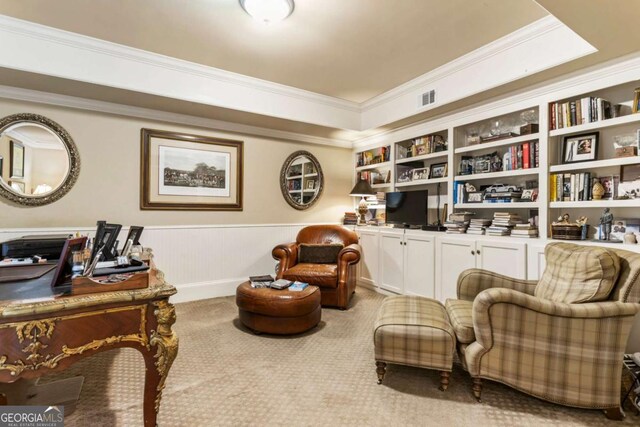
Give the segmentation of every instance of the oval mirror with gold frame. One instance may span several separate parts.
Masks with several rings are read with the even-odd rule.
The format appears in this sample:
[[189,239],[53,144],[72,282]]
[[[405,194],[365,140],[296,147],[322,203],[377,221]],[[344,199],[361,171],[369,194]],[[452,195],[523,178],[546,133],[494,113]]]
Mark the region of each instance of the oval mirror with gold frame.
[[315,204],[321,196],[324,184],[324,177],[320,164],[314,155],[307,151],[296,151],[287,158],[282,167],[280,177],[280,185],[283,196],[289,205],[298,210],[304,210],[309,208]]
[[78,177],[80,169],[80,160],[76,146],[68,132],[58,124],[44,116],[28,113],[20,113],[0,119],[0,196],[14,203],[25,206],[40,206],[52,203],[64,196],[74,185]]

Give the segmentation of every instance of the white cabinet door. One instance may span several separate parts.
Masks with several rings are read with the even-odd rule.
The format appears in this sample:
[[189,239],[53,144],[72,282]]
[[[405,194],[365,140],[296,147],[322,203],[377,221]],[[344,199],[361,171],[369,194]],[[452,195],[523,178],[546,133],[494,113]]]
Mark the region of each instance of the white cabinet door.
[[462,238],[450,238],[444,237],[438,239],[436,246],[436,298],[442,302],[449,298],[457,298],[457,282],[459,274],[468,268],[474,268],[476,264],[475,245],[475,241]]
[[404,290],[405,294],[423,296],[431,298],[435,298],[435,239],[433,235],[415,234],[408,233],[405,235],[404,256]]
[[362,230],[358,230],[359,238],[359,242],[362,251],[361,255],[361,259],[359,263],[359,282],[372,287],[376,287],[378,282],[379,252],[379,231]]
[[382,231],[380,234],[380,255],[379,286],[383,289],[397,293],[403,293],[403,255],[404,251],[403,238],[403,233],[388,231]]
[[533,244],[529,243],[527,250],[527,280],[538,280],[542,277],[546,264],[544,254],[546,244]]
[[478,240],[476,244],[477,267],[483,269],[519,279],[526,279],[527,270],[526,243],[522,242],[490,241]]

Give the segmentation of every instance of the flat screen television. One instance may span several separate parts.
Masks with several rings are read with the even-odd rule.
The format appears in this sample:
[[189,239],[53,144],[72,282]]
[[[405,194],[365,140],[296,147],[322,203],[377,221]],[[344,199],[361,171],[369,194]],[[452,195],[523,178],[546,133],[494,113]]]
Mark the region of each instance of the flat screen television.
[[428,224],[427,216],[428,194],[427,190],[419,191],[395,192],[386,193],[386,223],[391,224],[405,226],[422,226]]

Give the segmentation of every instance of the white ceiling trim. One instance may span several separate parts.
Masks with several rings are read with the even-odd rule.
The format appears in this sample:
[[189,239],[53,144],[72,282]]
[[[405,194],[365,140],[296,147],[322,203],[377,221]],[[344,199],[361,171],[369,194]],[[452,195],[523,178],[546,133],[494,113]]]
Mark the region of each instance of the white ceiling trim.
[[359,149],[396,142],[426,134],[464,125],[522,109],[528,108],[599,90],[611,86],[639,79],[640,73],[640,55],[635,53],[581,70],[537,85],[533,87],[504,96],[481,102],[463,109],[433,117],[423,121],[415,123],[360,139],[353,142],[354,149]]
[[35,140],[28,136],[14,129],[5,132],[7,136],[13,139],[17,140],[22,143],[26,146],[36,149],[64,150],[64,146],[62,142],[58,144],[51,142],[43,142]]
[[0,14],[0,45],[4,53],[0,58],[0,66],[30,72],[189,101],[340,129],[359,130],[360,120],[360,106],[356,103],[214,68],[86,36],[53,28]]
[[[510,63],[509,58],[518,58],[531,64],[532,72],[541,71],[535,67],[539,58],[522,58],[523,52],[527,52],[536,43],[557,46],[581,47],[574,56],[567,56],[551,59],[547,50],[543,62],[547,67],[559,64],[596,50],[553,16],[548,16],[400,86],[360,104],[222,70],[41,25],[0,14],[0,46],[3,50],[0,65],[9,68],[177,99],[339,129],[360,131],[375,128],[419,113],[429,108],[418,108],[419,91],[440,85],[450,90],[462,80],[465,87],[457,92],[458,99],[521,77],[528,71],[522,67],[506,71],[497,66],[492,70],[490,81],[470,81],[461,75],[489,59]],[[453,100],[441,98],[433,107],[438,107]]]
[[346,148],[352,148],[351,142],[337,139],[332,139],[297,133],[234,123],[182,114],[161,111],[139,107],[88,99],[0,85],[0,98],[45,104],[104,113],[157,121],[200,127],[223,132],[296,142],[324,145]]
[[[408,83],[390,91],[371,101],[364,104],[362,114],[362,129],[372,129],[491,89],[558,65],[569,62],[598,50],[553,16],[548,16],[478,49]],[[435,90],[436,102],[425,107],[419,104],[420,96],[428,90]]]

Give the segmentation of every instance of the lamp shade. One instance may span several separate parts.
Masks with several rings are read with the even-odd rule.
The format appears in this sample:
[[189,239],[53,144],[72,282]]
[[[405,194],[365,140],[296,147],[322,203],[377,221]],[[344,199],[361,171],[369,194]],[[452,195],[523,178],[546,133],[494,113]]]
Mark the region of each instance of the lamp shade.
[[375,195],[376,193],[372,188],[368,181],[364,180],[359,180],[353,188],[350,193],[351,196],[363,197],[368,196]]

